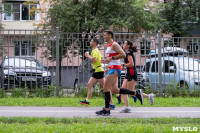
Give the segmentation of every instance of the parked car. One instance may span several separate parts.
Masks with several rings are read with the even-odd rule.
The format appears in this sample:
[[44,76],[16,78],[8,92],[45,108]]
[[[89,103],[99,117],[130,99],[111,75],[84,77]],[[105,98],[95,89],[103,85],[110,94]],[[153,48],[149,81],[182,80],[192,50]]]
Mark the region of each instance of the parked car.
[[[166,55],[167,54],[163,54],[161,58],[162,72],[162,87],[164,88],[168,87],[169,88],[174,88],[169,85],[177,86],[181,89],[187,88],[191,91],[193,91],[195,89],[199,89],[200,87],[200,65],[199,60],[185,56],[183,56],[183,52],[185,53],[185,51],[182,51],[182,53],[179,55],[174,56],[170,56],[170,54]],[[158,57],[154,56],[153,58],[150,58],[145,61],[143,68],[144,72],[146,72],[147,77],[148,77],[151,88],[151,89],[155,90],[159,83],[158,66]],[[179,53],[181,52],[180,50]]]
[[27,84],[27,87],[31,88],[40,87],[44,87],[46,88],[51,85],[51,74],[49,70],[48,72],[48,67],[44,67],[38,60],[33,58],[17,57],[5,57],[2,61],[0,67],[0,84],[1,88],[5,88],[6,89],[15,87],[16,88],[21,87],[25,87]]

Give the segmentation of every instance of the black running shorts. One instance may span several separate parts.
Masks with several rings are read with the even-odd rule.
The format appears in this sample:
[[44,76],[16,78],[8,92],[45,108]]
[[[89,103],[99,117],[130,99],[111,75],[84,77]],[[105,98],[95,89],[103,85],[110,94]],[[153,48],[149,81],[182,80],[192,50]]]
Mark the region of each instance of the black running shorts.
[[137,80],[137,74],[133,74],[135,75],[126,75],[125,78],[126,79],[129,81],[135,80],[136,82]]
[[104,78],[104,72],[94,72],[92,75],[92,77],[96,79],[100,79]]

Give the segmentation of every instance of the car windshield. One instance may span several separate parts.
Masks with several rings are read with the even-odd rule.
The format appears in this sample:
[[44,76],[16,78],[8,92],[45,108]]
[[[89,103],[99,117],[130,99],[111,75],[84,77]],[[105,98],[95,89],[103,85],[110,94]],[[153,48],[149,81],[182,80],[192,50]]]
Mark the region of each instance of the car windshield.
[[194,59],[190,60],[186,59],[186,60],[179,61],[179,65],[182,70],[189,71],[200,71],[200,61],[198,60],[194,60],[196,59],[192,60]]
[[42,68],[42,65],[36,60],[28,60],[15,58],[11,58],[9,59],[5,59],[4,66],[5,67],[22,68]]

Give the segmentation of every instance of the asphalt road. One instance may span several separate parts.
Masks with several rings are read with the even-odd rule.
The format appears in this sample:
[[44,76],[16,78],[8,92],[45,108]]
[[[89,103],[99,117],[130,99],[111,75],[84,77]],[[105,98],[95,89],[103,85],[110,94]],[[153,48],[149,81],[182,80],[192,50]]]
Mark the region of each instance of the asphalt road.
[[[22,107],[0,106],[0,116],[9,117],[21,116],[22,117],[47,117],[68,118],[79,117],[86,118],[84,117],[93,118],[97,118],[101,116],[96,116],[95,112],[100,110],[102,108],[98,107]],[[121,107],[117,107],[116,109],[111,111],[111,115],[105,117],[124,118],[142,118],[163,117],[182,117],[200,118],[200,107],[133,107],[131,113],[122,113],[118,112],[123,108]]]

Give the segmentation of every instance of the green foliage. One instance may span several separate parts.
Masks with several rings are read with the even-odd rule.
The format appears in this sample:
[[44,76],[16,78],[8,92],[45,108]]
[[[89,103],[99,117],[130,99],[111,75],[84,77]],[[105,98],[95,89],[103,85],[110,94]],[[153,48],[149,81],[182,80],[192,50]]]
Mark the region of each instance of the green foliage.
[[147,31],[151,30],[155,30],[157,22],[157,15],[150,11],[150,12],[145,11],[144,8],[149,8],[149,0],[139,0],[141,1],[133,0],[128,0],[124,1],[118,0],[86,0],[82,1],[76,0],[52,0],[52,7],[49,9],[47,18],[50,18],[51,21],[45,25],[45,28],[56,29],[54,28],[58,26],[62,32],[78,32],[80,33],[85,32],[89,33],[90,32],[97,32],[102,31],[111,27],[121,32],[122,28],[126,28],[130,31],[136,32],[141,31],[141,29],[147,30]]
[[[81,107],[85,106],[81,104],[80,105],[79,100],[83,100],[87,97],[83,96],[85,97],[65,97],[61,98],[55,97],[42,98],[38,97],[28,97],[22,98],[24,97],[14,98],[12,97],[0,98],[0,106],[45,106],[64,107]],[[138,100],[135,104],[133,98],[129,97],[129,102],[131,107],[198,107],[200,106],[200,98],[198,97],[175,97],[169,96],[167,97],[154,97],[155,101],[154,105],[152,106],[151,105],[149,101],[145,98],[144,97],[144,102],[142,106]],[[90,101],[91,102],[89,106],[92,107],[101,107],[105,106],[105,101],[104,97],[95,97],[93,95]],[[113,103],[117,106],[121,107],[125,106],[124,100],[119,106],[117,98],[114,95],[113,97]]]
[[117,118],[38,118],[18,117],[14,117],[8,118],[4,117],[0,117],[0,131],[3,132],[29,133],[48,132],[58,132],[81,133],[85,132],[89,133],[100,132],[106,132],[104,133],[111,132],[121,133],[123,132],[130,133],[134,132],[135,133],[159,133],[157,132],[169,133],[173,132],[171,127],[199,127],[200,123],[199,124],[200,119],[198,118],[142,118],[144,119],[138,118],[123,118],[125,119]]
[[[4,38],[0,38],[0,58],[4,57],[4,55],[8,54],[7,50],[5,46],[6,43]],[[0,29],[3,29],[1,27],[1,23],[0,25]]]
[[6,97],[6,92],[2,89],[0,89],[0,98],[2,98]]
[[11,89],[11,97],[25,97],[26,95],[27,90],[26,92],[27,89],[26,88],[13,88],[15,89]]
[[49,85],[49,88],[35,88],[31,90],[28,88],[14,88],[7,90],[5,90],[1,89],[0,92],[0,98],[4,98],[11,97],[15,98],[24,97],[28,97],[26,98],[33,97],[54,97],[56,92],[56,89],[54,85],[53,87],[53,83],[50,87]]
[[48,97],[55,96],[54,93],[55,95],[55,90],[53,89],[54,90],[46,88],[42,89],[41,88],[37,88],[35,89],[31,92],[30,93],[28,96],[29,97]]
[[169,0],[171,1],[165,0],[165,2],[164,4],[160,4],[160,14],[163,19],[162,23],[161,24],[161,28],[163,33],[173,33],[175,37],[178,37],[187,33],[187,31],[195,28],[194,24],[191,23],[196,22],[197,22],[197,16],[195,15],[200,14],[199,11],[200,10],[196,10],[199,6],[200,5],[200,1],[198,0],[187,0],[183,1],[177,0]]
[[173,82],[169,84],[165,87],[164,94],[163,93],[164,97],[172,97],[170,96],[175,97],[199,97],[200,95],[200,90],[198,89],[192,90],[194,91],[189,91],[189,86],[188,88],[187,84],[180,86],[182,85],[176,84],[174,82],[173,80]]

